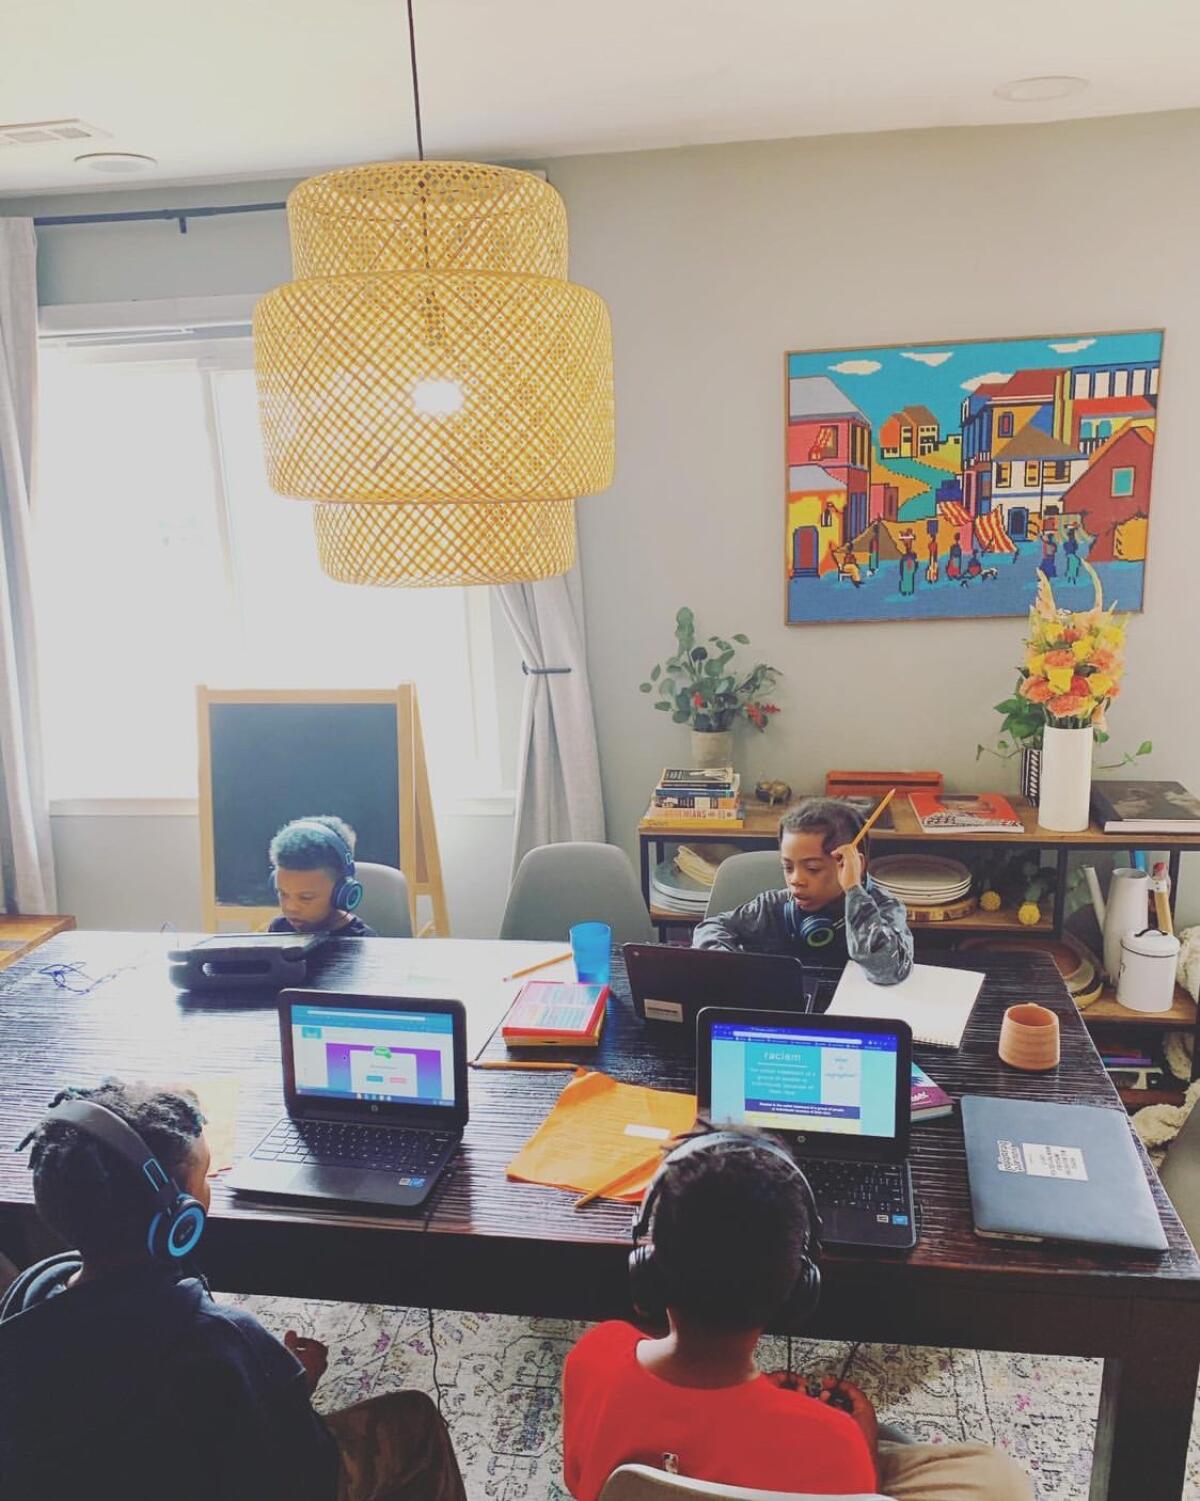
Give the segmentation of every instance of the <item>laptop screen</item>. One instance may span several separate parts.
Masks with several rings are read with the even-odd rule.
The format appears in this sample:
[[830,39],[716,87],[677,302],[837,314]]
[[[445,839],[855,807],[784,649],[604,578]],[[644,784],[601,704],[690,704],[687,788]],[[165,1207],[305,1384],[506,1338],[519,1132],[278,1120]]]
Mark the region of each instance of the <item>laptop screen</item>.
[[290,1019],[296,1094],[302,1098],[341,1101],[384,1102],[394,1105],[453,1107],[457,1104],[455,1088],[454,1018],[446,1012],[333,1008],[292,1002]]
[[714,1124],[733,1124],[779,1132],[817,1133],[892,1140],[896,1137],[899,1040],[895,1032],[855,1030],[848,1021],[844,1029],[806,1026],[799,1019],[794,1027],[714,1019],[709,1035],[711,1092],[710,1113]]

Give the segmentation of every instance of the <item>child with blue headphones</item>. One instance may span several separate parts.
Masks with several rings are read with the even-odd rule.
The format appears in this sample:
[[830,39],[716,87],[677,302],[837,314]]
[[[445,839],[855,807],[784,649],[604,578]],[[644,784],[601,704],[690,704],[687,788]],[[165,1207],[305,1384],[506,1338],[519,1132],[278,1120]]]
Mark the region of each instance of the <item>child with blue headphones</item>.
[[0,1301],[0,1495],[24,1501],[57,1501],[74,1496],[121,1497],[131,1501],[353,1501],[400,1493],[433,1501],[466,1501],[446,1426],[424,1392],[393,1392],[321,1418],[309,1400],[327,1363],[325,1346],[289,1331],[281,1344],[244,1308],[216,1300],[189,1260],[203,1236],[209,1205],[209,1154],[197,1101],[190,1094],[109,1080],[96,1088],[63,1091],[26,1138],[39,1216],[71,1248],[22,1271]]
[[315,815],[291,821],[278,831],[269,844],[270,881],[282,909],[267,930],[273,933],[325,933],[340,937],[373,937],[378,935],[354,913],[364,894],[356,875],[354,853],[356,841],[355,831],[341,819],[331,815]]
[[694,947],[787,954],[815,966],[841,966],[853,958],[875,984],[896,984],[908,975],[913,965],[913,941],[903,904],[872,882],[868,874],[866,849],[853,844],[863,825],[863,816],[853,805],[838,799],[810,797],[783,814],[779,828],[780,853],[785,889],[766,892],[735,910],[704,920],[693,932]]
[[629,1268],[629,1299],[646,1328],[619,1320],[600,1324],[585,1333],[567,1357],[563,1379],[563,1455],[565,1484],[576,1501],[595,1501],[614,1468],[635,1462],[692,1479],[763,1491],[839,1495],[883,1493],[899,1501],[1033,1501],[1029,1480],[1012,1460],[987,1444],[917,1444],[879,1427],[872,1403],[857,1385],[831,1376],[814,1383],[815,1395],[785,1372],[761,1373],[755,1351],[765,1326],[801,1329],[818,1307],[821,1289],[820,1223],[807,1179],[787,1149],[767,1136],[724,1130],[688,1137],[669,1154],[649,1186],[633,1226]]

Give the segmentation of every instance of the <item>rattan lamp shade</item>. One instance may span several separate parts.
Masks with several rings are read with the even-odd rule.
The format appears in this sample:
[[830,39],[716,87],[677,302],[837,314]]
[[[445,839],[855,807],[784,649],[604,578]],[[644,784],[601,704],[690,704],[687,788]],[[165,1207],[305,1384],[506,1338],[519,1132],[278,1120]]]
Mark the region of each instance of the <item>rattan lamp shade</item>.
[[353,168],[312,179],[293,190],[288,206],[296,280],[263,297],[255,312],[256,364],[268,478],[278,494],[319,501],[316,526],[322,565],[335,577],[364,582],[410,584],[526,580],[566,570],[574,558],[573,498],[607,487],[614,467],[611,335],[607,310],[596,294],[567,281],[566,211],[552,187],[527,173],[475,164],[426,162]]

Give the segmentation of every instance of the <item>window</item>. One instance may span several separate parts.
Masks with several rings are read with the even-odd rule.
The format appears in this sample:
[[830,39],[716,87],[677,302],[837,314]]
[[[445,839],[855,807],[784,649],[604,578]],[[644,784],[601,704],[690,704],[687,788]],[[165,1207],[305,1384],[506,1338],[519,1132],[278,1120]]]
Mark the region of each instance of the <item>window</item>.
[[1134,494],[1134,467],[1117,467],[1112,470],[1111,483],[1111,497],[1128,497]]
[[1038,462],[1034,461],[1027,461],[1024,466],[1024,484],[1026,488],[1033,488],[1038,486],[1040,467]]
[[1010,412],[1003,412],[999,414],[997,422],[997,432],[999,437],[1012,437],[1014,429],[1014,415]]
[[417,685],[434,796],[495,793],[500,779],[488,594],[481,590],[391,590],[341,586],[320,573],[309,504],[272,495],[263,470],[249,338],[69,346],[44,342],[41,360],[39,477],[34,574],[49,796],[53,798],[193,798],[197,788],[195,685],[273,688],[388,687],[409,679]]
[[1044,466],[1044,476],[1047,483],[1065,483],[1069,478],[1069,465],[1067,461],[1047,461]]
[[1011,488],[1012,480],[1012,464],[1005,462],[997,462],[995,466],[995,489]]
[[838,453],[838,436],[836,427],[828,425],[820,428],[817,436],[810,450],[809,457],[812,462],[819,462],[825,459],[836,457]]

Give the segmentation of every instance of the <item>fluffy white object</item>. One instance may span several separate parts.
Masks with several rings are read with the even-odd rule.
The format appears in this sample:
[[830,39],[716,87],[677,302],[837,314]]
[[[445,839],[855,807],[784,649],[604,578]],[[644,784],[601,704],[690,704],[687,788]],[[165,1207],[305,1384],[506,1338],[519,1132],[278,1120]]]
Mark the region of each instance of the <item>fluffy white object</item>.
[[1200,926],[1193,926],[1180,932],[1178,936],[1181,944],[1177,967],[1177,981],[1192,997],[1196,1002],[1200,1003]]
[[1133,1128],[1146,1148],[1156,1168],[1160,1165],[1166,1154],[1166,1147],[1178,1135],[1200,1096],[1200,1079],[1190,1085],[1180,1106],[1160,1105],[1150,1105],[1136,1112],[1132,1118]]

